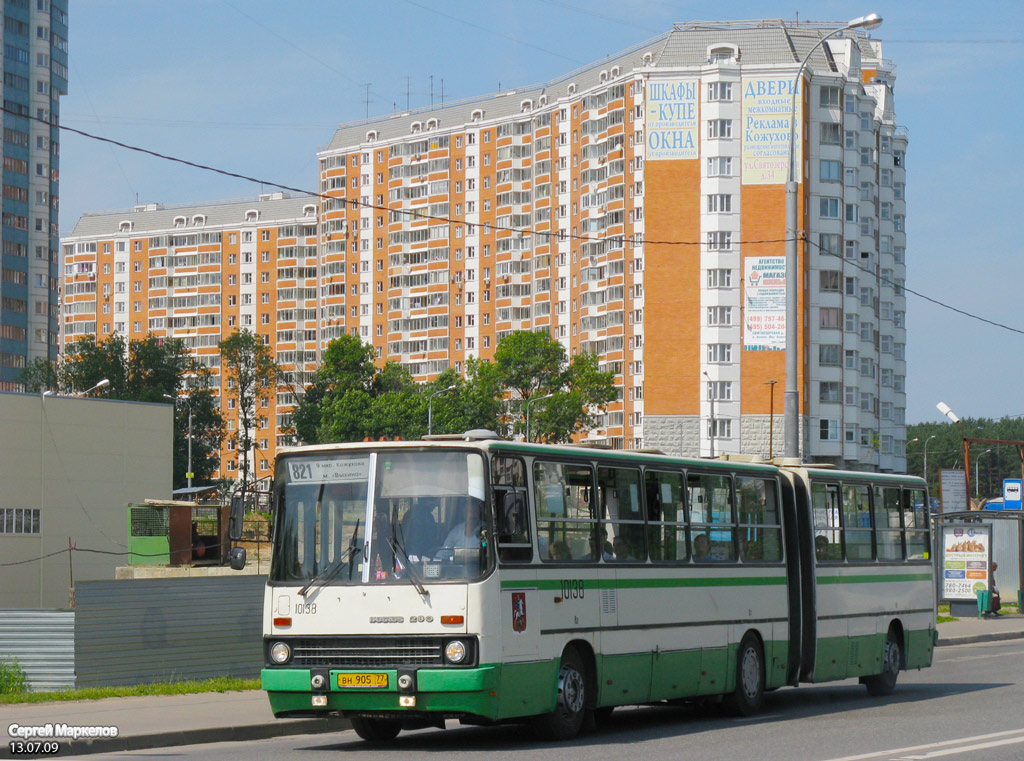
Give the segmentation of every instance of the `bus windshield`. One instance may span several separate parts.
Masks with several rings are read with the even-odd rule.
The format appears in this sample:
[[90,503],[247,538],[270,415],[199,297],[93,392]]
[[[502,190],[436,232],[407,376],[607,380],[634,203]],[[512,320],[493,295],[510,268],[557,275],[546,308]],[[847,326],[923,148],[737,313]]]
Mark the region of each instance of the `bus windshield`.
[[323,452],[282,458],[275,480],[276,527],[270,576],[272,582],[357,585],[403,584],[440,581],[467,581],[481,578],[489,569],[491,527],[484,506],[484,464],[480,453],[463,451],[417,451],[391,449],[377,452]]

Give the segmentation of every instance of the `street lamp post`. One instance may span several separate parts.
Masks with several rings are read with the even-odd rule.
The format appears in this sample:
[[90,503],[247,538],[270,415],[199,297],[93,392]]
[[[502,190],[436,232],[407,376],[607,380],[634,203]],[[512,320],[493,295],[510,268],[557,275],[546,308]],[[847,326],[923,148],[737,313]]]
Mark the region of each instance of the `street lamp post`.
[[709,428],[710,458],[715,458],[715,453],[714,449],[715,439],[715,392],[708,371],[703,372],[704,377],[708,379],[708,398],[710,402],[710,423]]
[[928,471],[928,442],[932,439],[937,437],[937,435],[932,435],[927,437],[924,443],[924,450],[923,475],[927,483]]
[[786,261],[785,265],[786,291],[786,331],[785,364],[786,380],[784,396],[784,455],[788,458],[800,458],[799,427],[799,397],[798,382],[799,352],[798,348],[799,330],[799,315],[797,306],[799,270],[798,265],[797,228],[797,178],[795,149],[797,132],[796,115],[799,84],[803,71],[815,50],[830,38],[845,31],[858,28],[869,30],[876,28],[882,23],[882,18],[876,14],[870,14],[852,20],[845,25],[822,37],[803,58],[793,80],[791,114],[791,122],[786,191]]
[[456,388],[454,384],[449,387],[432,392],[428,396],[428,435],[432,435],[432,403],[434,396],[450,391]]
[[553,393],[540,396],[532,396],[526,400],[526,418],[525,441],[530,442],[530,406],[533,402],[554,397]]
[[764,382],[764,385],[770,385],[770,415],[769,438],[769,460],[773,459],[773,445],[774,423],[774,388],[778,381],[774,379]]
[[179,401],[183,402],[187,405],[188,413],[187,448],[187,486],[190,491],[192,487],[192,482],[194,474],[192,468],[192,430],[193,416],[191,402],[187,397],[178,397],[166,394],[163,394],[164,397],[171,400],[176,405]]
[[978,455],[975,459],[975,493],[976,499],[979,495],[979,470],[980,458],[985,454],[989,454],[992,450],[988,449]]
[[962,421],[946,403],[941,401],[936,404],[937,409],[952,422],[960,426],[964,460],[965,486],[966,495],[969,495],[970,490],[969,445],[963,427]]

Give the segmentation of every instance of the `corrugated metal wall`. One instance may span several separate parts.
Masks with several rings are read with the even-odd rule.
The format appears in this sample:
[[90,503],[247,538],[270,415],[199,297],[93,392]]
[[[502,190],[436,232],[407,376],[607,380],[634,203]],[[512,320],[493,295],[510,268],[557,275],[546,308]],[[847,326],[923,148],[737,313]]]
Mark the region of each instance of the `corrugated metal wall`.
[[0,609],[0,659],[17,659],[25,673],[31,689],[35,691],[57,690],[75,686],[75,612],[67,610],[25,609]]
[[265,576],[241,575],[220,577],[87,581],[76,584],[76,611],[74,627],[74,651],[78,686],[105,686],[226,676],[257,678],[263,665],[262,644],[262,611]]

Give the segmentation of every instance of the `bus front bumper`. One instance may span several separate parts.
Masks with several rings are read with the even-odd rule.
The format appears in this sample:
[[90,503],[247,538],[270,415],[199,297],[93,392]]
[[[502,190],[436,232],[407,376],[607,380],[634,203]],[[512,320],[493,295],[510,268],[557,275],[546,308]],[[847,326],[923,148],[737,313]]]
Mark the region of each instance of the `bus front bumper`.
[[357,672],[329,669],[327,683],[322,689],[314,690],[310,684],[314,674],[310,669],[269,668],[261,671],[262,688],[267,691],[273,713],[277,718],[324,715],[340,712],[352,713],[397,712],[413,714],[433,713],[468,714],[493,719],[498,717],[498,689],[501,667],[497,665],[486,665],[474,668],[419,669],[415,671],[415,687],[410,690],[399,690],[397,670],[373,671],[374,675],[387,675],[387,686],[371,688],[341,687],[339,677]]

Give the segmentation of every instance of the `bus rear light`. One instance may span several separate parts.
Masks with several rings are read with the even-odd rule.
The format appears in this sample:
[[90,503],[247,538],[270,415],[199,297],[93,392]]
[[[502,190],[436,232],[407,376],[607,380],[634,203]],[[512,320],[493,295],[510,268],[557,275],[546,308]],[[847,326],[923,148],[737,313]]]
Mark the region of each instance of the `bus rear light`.
[[441,623],[445,625],[460,625],[464,623],[464,616],[460,615],[450,615],[446,616],[441,616]]
[[273,622],[274,627],[290,627],[292,624],[292,617],[274,617]]

